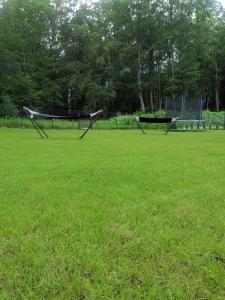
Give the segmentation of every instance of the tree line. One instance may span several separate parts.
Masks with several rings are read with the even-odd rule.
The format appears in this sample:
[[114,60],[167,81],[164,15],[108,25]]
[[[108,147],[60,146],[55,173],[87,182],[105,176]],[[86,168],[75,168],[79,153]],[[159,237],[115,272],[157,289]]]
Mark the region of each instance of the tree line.
[[5,0],[0,7],[0,115],[13,115],[24,105],[44,111],[66,111],[70,113],[77,111],[93,111],[99,108],[112,112],[155,111],[163,108],[165,99],[180,97],[202,97],[205,101],[205,108],[219,111],[225,107],[225,18],[224,8],[215,0],[102,0],[84,5],[71,0]]

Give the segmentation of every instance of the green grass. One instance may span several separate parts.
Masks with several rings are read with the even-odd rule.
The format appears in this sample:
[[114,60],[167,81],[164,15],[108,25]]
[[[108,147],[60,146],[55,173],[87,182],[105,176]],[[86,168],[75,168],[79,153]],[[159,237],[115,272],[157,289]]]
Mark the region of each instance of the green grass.
[[166,136],[161,131],[148,131],[145,136],[136,130],[124,131],[92,131],[81,142],[78,138],[81,132],[76,130],[49,130],[50,139],[42,141],[32,129],[0,129],[0,295],[0,299],[177,299],[225,299],[225,186],[224,182],[225,148],[225,131],[188,132],[170,133]]

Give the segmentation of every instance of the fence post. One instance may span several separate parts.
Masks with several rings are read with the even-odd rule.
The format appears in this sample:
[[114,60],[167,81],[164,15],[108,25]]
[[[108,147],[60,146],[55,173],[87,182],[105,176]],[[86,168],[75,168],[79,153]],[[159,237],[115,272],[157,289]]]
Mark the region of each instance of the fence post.
[[197,122],[197,130],[200,130],[200,124],[201,123]]
[[[219,129],[219,124],[220,123],[216,122],[216,129]],[[217,119],[218,121],[218,118]]]

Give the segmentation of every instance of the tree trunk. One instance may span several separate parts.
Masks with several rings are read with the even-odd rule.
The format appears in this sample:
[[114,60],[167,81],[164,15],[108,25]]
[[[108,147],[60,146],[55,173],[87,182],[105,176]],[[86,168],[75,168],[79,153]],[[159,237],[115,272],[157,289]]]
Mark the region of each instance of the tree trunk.
[[[171,68],[172,74],[171,72],[172,76],[172,96],[173,100],[175,97],[174,86],[173,82],[174,82],[175,75],[174,74],[174,63],[172,58]],[[174,55],[173,53],[172,56]]]
[[[173,27],[171,27],[170,30],[170,36],[168,42],[169,50],[168,54],[169,62],[169,75],[171,94],[173,99],[175,98],[174,79],[174,46],[173,35],[174,37]],[[170,24],[173,24],[174,14],[174,2],[173,0],[169,0],[169,25],[167,26],[170,26]]]
[[161,103],[162,105],[161,100],[161,77],[160,70],[161,72],[160,65],[160,61],[158,64],[158,98],[159,108],[161,111]]
[[150,80],[149,79],[150,87],[150,99],[151,113],[155,112],[154,111],[154,100],[153,93],[154,95],[153,91],[154,91],[153,85],[154,67],[154,52],[153,48],[150,48],[149,53],[149,60]]
[[210,99],[208,95],[207,97],[207,110],[209,110],[209,103]]
[[220,79],[218,73],[218,66],[216,62],[215,67],[215,94],[216,110],[218,113],[219,109],[219,105],[220,89]]
[[68,110],[68,115],[71,115],[72,114],[71,99],[71,91],[69,88],[67,91],[67,102],[68,106],[66,107],[68,107],[67,112]]
[[145,112],[145,106],[142,93],[141,78],[141,66],[140,68],[141,62],[141,52],[139,48],[138,53],[138,75],[137,73],[138,81],[138,94],[139,98],[140,106],[141,111]]
[[154,107],[153,96],[153,92],[151,87],[150,94],[150,101],[151,109],[151,113],[155,112],[154,111]]

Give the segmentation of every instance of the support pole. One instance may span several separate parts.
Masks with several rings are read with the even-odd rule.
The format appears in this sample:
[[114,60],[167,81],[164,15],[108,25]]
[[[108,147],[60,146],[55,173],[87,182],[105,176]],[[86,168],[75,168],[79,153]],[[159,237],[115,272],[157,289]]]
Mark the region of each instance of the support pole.
[[42,139],[43,138],[44,138],[41,133],[38,126],[36,124],[33,119],[29,118],[34,127]]
[[141,130],[144,135],[145,133],[145,132],[143,128],[140,124],[140,120],[139,122],[137,118],[139,117],[134,117],[135,120],[138,128],[139,129]]
[[34,121],[36,125],[43,134],[48,138],[48,136],[45,132],[36,121],[34,118],[33,121]]
[[98,120],[100,114],[98,115],[97,115],[95,119],[92,120],[91,116],[90,119],[90,123],[88,127],[85,131],[80,137],[81,140],[91,128],[92,129],[93,124]]
[[170,123],[172,124],[170,124],[165,132],[165,135],[167,135],[169,131],[173,128],[175,128],[176,124],[176,120],[175,120]]
[[43,137],[40,130],[41,129],[37,123],[33,118],[32,119],[26,110],[25,111],[25,112],[28,118],[31,122],[34,127],[40,136],[42,139]]

